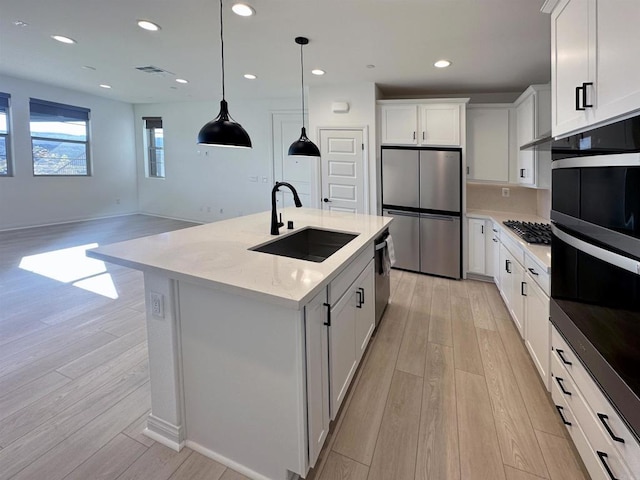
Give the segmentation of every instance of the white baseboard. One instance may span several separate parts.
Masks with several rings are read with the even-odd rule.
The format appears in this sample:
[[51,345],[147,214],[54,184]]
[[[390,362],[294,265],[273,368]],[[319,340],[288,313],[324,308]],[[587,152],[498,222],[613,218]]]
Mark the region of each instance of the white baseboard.
[[[186,442],[186,446],[199,453],[232,469],[253,480],[274,480],[259,473],[224,456],[204,447],[194,441],[188,440]],[[297,479],[301,478],[296,474],[288,471],[287,480]]]
[[185,441],[183,437],[184,433],[184,429],[180,426],[173,425],[165,421],[150,414],[147,418],[147,427],[143,433],[150,438],[176,451],[180,451],[185,445]]

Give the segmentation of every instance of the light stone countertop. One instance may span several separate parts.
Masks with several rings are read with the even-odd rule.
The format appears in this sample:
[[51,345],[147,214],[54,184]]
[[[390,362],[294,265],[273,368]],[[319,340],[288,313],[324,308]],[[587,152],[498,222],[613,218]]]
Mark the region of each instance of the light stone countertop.
[[502,223],[507,220],[515,220],[550,224],[550,221],[536,215],[494,211],[469,209],[466,213],[466,217],[473,218],[489,219],[500,225],[502,232],[506,232],[510,238],[522,246],[524,250],[528,252],[540,266],[545,268],[547,273],[550,273],[551,265],[551,249],[549,245],[529,244],[517,235],[509,228]]
[[[176,280],[184,281],[294,309],[300,309],[334,278],[385,229],[392,220],[388,217],[373,216],[294,207],[280,210],[286,227],[280,227],[280,237],[270,235],[271,211],[264,212],[99,247],[87,251],[87,255],[93,258],[143,271],[163,275]],[[318,263],[253,251],[249,249],[309,226],[358,234],[360,235],[322,262]],[[294,221],[294,230],[286,230],[287,221]]]

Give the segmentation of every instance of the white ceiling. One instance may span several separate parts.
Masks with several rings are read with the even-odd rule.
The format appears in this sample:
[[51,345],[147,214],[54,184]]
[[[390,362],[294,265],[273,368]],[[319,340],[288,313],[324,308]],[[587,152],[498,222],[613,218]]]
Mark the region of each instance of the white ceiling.
[[[376,82],[386,97],[454,93],[520,92],[530,84],[550,81],[550,19],[539,11],[544,0],[250,0],[258,14],[245,19],[230,12],[232,0],[224,0],[226,82],[227,98],[232,102],[234,97],[281,97],[297,95],[300,80],[299,49],[293,38],[301,35],[309,37],[311,43],[305,47],[305,71],[320,67],[328,72],[322,78],[305,74],[305,83],[312,86],[360,82]],[[66,87],[132,103],[220,99],[219,0],[0,0],[0,73]],[[136,26],[137,19],[147,19],[162,25],[160,32],[147,32]],[[134,67],[152,65],[176,74],[162,76],[138,72]],[[76,45],[64,45],[49,38],[53,34],[67,35],[78,41]],[[447,57],[454,63],[447,69],[434,69],[433,61]],[[246,72],[257,74],[258,80],[250,81],[241,77]],[[188,86],[174,83],[180,77],[190,80]],[[99,83],[111,84],[112,90],[98,88]],[[22,28],[12,23],[19,20],[29,24]],[[82,69],[86,64],[97,70]]]

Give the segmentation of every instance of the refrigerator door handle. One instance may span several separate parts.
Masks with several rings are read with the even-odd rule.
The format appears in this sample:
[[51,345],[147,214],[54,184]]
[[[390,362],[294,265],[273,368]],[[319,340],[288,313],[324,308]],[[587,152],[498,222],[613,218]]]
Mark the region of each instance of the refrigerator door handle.
[[457,218],[459,217],[455,216],[446,215],[434,214],[426,214],[422,213],[421,215],[420,213],[420,218],[429,218],[439,220],[450,221],[452,222]]
[[418,213],[406,211],[390,210],[385,210],[385,212],[391,215],[395,215],[411,217],[416,217],[416,218],[420,216],[420,214]]

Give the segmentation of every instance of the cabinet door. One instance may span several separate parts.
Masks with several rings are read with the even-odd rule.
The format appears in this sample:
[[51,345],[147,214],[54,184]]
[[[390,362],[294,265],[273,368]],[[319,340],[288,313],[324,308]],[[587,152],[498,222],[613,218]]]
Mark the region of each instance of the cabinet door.
[[640,58],[640,6],[638,1],[623,1],[617,2],[597,1],[597,31],[596,48],[597,76],[597,104],[595,104],[595,120],[599,122],[636,110],[640,108],[640,66],[637,61],[630,60]]
[[469,233],[468,238],[469,248],[468,271],[473,273],[484,274],[485,272],[485,220],[470,218],[468,222],[468,227]]
[[381,105],[380,110],[381,118],[380,122],[381,132],[381,144],[415,145],[418,144],[417,135],[418,137],[418,117],[416,105],[410,105],[402,104],[400,105]]
[[525,277],[524,268],[518,261],[514,259],[511,265],[512,266],[511,281],[511,290],[510,309],[513,320],[522,338],[524,338],[525,328],[525,291],[526,287],[524,281]]
[[527,274],[526,279],[526,286],[525,315],[526,319],[525,328],[525,343],[542,379],[545,386],[549,389],[550,336],[549,307],[549,299],[531,277]]
[[484,274],[490,277],[494,277],[494,238],[492,234],[492,221],[485,221],[484,228]]
[[420,134],[419,143],[422,145],[435,145],[456,146],[460,145],[460,106],[457,104],[433,104],[433,105],[420,105]]
[[[536,131],[536,97],[534,92],[520,104],[516,109],[517,125],[517,143],[518,147],[528,143],[535,139]],[[532,150],[518,150],[518,183],[531,186],[535,184],[535,152]]]
[[325,289],[310,302],[305,307],[307,382],[308,433],[309,451],[309,466],[313,467],[322,448],[329,430],[330,417],[329,412],[329,363],[327,329],[326,322],[328,313],[325,304],[327,298]]
[[354,291],[351,287],[331,309],[331,324],[329,328],[330,388],[330,416],[333,421],[345,396],[357,365],[355,330],[356,312],[356,296]]
[[500,243],[499,248],[499,289],[506,306],[510,311],[510,303],[512,283],[511,276],[513,259],[504,245]]
[[472,180],[491,181],[508,183],[509,179],[509,126],[510,108],[469,108],[466,113],[467,125],[467,158],[468,172],[467,179]]
[[492,234],[493,256],[493,270],[492,274],[495,282],[499,290],[500,288],[500,248],[499,229],[498,225],[494,224],[492,226]]
[[[552,135],[557,136],[588,125],[591,109],[577,110],[582,107],[581,91],[576,91],[577,87],[582,87],[584,82],[594,82],[595,76],[594,50],[595,46],[595,0],[561,0],[551,15],[552,61]],[[588,101],[595,105],[594,87],[590,86],[587,92]]]
[[375,327],[375,278],[374,261],[372,260],[362,273],[354,285],[356,293],[356,305],[355,344],[357,359],[359,362],[368,344]]

